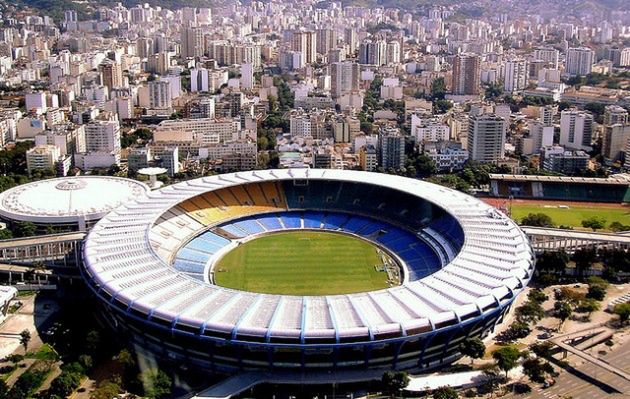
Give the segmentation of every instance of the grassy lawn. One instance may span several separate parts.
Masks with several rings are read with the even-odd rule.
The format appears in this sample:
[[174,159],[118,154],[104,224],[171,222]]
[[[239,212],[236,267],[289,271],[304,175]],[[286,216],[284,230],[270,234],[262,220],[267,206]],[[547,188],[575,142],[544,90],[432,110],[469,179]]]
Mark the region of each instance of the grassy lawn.
[[50,345],[45,343],[36,351],[32,351],[27,353],[25,357],[28,358],[32,358],[40,360],[58,360],[59,356],[55,350]]
[[288,232],[267,235],[245,243],[226,254],[215,266],[215,282],[219,285],[230,288],[264,293],[294,295],[325,295],[360,292],[387,288],[388,274],[384,271],[377,271],[375,265],[381,266],[382,262],[375,246],[363,240],[344,235],[322,232]]
[[544,213],[551,217],[553,224],[557,226],[564,225],[582,228],[581,222],[594,216],[604,218],[607,230],[611,222],[617,221],[625,225],[630,225],[630,208],[620,206],[618,207],[594,207],[590,205],[581,206],[572,204],[567,208],[559,208],[555,205],[547,205],[548,207],[542,204],[538,205],[532,204],[512,204],[512,217],[519,222],[530,213]]

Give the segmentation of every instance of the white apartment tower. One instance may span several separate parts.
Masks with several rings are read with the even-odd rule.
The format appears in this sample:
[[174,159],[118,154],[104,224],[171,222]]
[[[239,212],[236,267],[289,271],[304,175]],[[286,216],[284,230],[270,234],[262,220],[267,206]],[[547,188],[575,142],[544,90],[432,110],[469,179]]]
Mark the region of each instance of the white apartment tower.
[[583,48],[569,48],[566,55],[566,59],[565,72],[570,75],[577,76],[583,76],[591,73],[592,67],[594,63],[595,55],[594,51],[588,48],[581,47]]
[[560,139],[559,144],[568,148],[578,150],[590,150],[592,137],[593,136],[594,122],[593,116],[590,112],[579,111],[575,109],[563,110],[561,116],[561,122]]
[[467,147],[470,160],[482,162],[496,162],[504,157],[504,150],[506,131],[506,123],[505,119],[493,114],[472,115],[469,119],[467,142]]
[[505,65],[504,84],[504,90],[507,92],[515,92],[524,90],[526,88],[528,81],[528,73],[527,62],[522,59],[515,59],[513,60],[508,60]]

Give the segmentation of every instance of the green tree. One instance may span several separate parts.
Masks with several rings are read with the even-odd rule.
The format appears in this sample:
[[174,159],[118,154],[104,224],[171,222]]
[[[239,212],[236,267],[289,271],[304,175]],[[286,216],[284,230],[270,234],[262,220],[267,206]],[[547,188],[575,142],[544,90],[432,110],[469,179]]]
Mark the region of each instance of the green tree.
[[546,214],[542,213],[530,213],[521,220],[521,224],[526,226],[545,227],[553,227],[553,222],[551,217]]
[[99,347],[101,343],[101,337],[99,332],[95,330],[90,330],[86,336],[85,341],[85,347],[88,352],[92,353],[96,353],[96,352]]
[[609,228],[611,230],[614,232],[619,232],[626,231],[630,230],[630,226],[629,225],[625,225],[619,222],[619,221],[615,221],[610,223]]
[[386,371],[382,376],[381,381],[384,387],[392,396],[399,393],[402,390],[406,388],[410,381],[409,377],[407,373],[403,371]]
[[24,347],[25,353],[28,349],[28,346],[31,339],[31,334],[29,330],[25,329],[20,333],[20,344]]
[[122,392],[122,389],[119,381],[113,380],[103,380],[99,385],[97,389],[93,391],[90,395],[90,399],[111,399],[115,397]]
[[600,302],[596,299],[592,298],[587,298],[580,302],[580,303],[578,307],[578,311],[581,312],[587,313],[588,318],[590,319],[591,314],[596,311],[600,310],[601,308]]
[[146,391],[146,397],[154,399],[161,399],[171,394],[172,390],[172,381],[170,377],[162,370],[158,370],[157,372],[154,371],[149,373],[146,380],[148,384]]
[[457,391],[453,388],[449,386],[444,386],[434,389],[431,393],[432,397],[435,399],[458,399],[459,397]]
[[606,290],[603,286],[597,285],[590,285],[588,289],[588,291],[586,295],[586,298],[592,299],[598,301],[600,301],[604,300],[606,294]]
[[560,328],[567,319],[571,317],[573,310],[571,304],[567,302],[563,301],[557,301],[554,305],[554,316],[560,320]]
[[549,297],[540,289],[536,288],[529,290],[528,296],[528,300],[537,303],[541,304],[546,301]]
[[557,252],[546,251],[542,253],[537,262],[536,267],[539,271],[543,271],[551,273],[558,273],[562,274],[565,270],[569,261],[569,257],[565,251],[562,250]]
[[447,92],[446,88],[446,84],[444,79],[443,77],[439,77],[439,78],[434,79],[431,86],[431,98],[433,101],[440,100],[444,100]]
[[0,380],[0,398],[4,399],[5,398],[6,398],[9,391],[9,388],[5,380],[1,379]]
[[533,323],[543,318],[545,313],[544,310],[539,302],[528,300],[516,309],[515,313],[517,320],[528,324]]
[[513,342],[519,339],[527,337],[531,332],[529,325],[522,321],[518,320],[513,323],[504,331],[497,336],[497,340],[503,342]]
[[539,358],[529,358],[522,362],[523,372],[532,382],[542,383],[547,375],[553,375],[555,372],[552,365],[547,362],[543,361]]
[[9,229],[5,228],[1,229],[0,230],[0,240],[4,240],[13,238],[13,234],[12,233]]
[[28,237],[35,236],[37,232],[37,228],[35,224],[29,221],[23,221],[13,223],[13,232],[16,237]]
[[553,353],[553,350],[554,346],[550,341],[540,341],[542,342],[537,342],[531,345],[530,347],[531,351],[539,357],[545,358],[549,358]]
[[581,222],[582,226],[586,228],[590,228],[594,231],[604,228],[606,224],[606,220],[603,218],[595,216],[592,217],[587,219]]
[[480,359],[485,355],[486,347],[482,340],[477,337],[472,337],[464,340],[460,346],[460,350],[463,355],[468,356],[471,360],[472,365],[475,359]]
[[630,318],[630,303],[624,303],[620,304],[617,304],[613,309],[613,313],[619,316],[619,320],[621,324],[625,324]]
[[589,248],[578,249],[573,255],[571,259],[575,262],[576,274],[577,277],[582,277],[586,270],[590,269],[592,265],[595,261],[597,257],[595,249]]
[[508,372],[512,369],[517,366],[518,360],[521,355],[520,351],[513,345],[509,345],[496,350],[492,354],[492,356],[495,361],[498,368],[505,372],[506,380],[508,377]]

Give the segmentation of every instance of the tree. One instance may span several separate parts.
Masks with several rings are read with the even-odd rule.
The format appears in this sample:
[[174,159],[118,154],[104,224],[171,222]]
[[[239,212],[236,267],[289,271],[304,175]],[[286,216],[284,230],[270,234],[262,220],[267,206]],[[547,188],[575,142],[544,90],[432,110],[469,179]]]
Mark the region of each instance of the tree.
[[553,222],[551,217],[543,213],[530,213],[520,221],[522,225],[540,227],[553,227]]
[[546,251],[542,253],[537,262],[536,267],[538,270],[553,273],[558,273],[563,274],[569,261],[569,257],[566,252],[562,250],[557,252]]
[[386,371],[382,376],[381,381],[384,387],[392,396],[396,394],[403,389],[405,389],[409,383],[410,379],[407,373],[402,371]]
[[606,220],[603,218],[595,216],[592,217],[587,219],[581,222],[582,226],[586,228],[590,228],[594,231],[604,228],[606,224]]
[[156,399],[160,399],[166,397],[171,394],[172,388],[172,381],[170,377],[162,370],[158,370],[157,372],[150,372],[147,379],[148,384],[148,388],[146,391],[146,396],[150,398]]
[[13,238],[13,234],[12,233],[9,229],[5,228],[1,229],[0,230],[0,240],[4,240]]
[[0,398],[6,398],[9,390],[9,388],[5,380],[0,379]]
[[453,388],[449,386],[444,386],[434,389],[431,393],[433,398],[436,399],[458,399],[459,397],[457,391]]
[[568,302],[562,301],[557,301],[554,305],[554,316],[560,320],[560,326],[572,315],[573,311],[572,306]]
[[578,309],[578,311],[582,312],[587,313],[589,320],[591,315],[591,314],[596,311],[600,310],[601,306],[598,300],[593,298],[587,298],[580,302]]
[[99,385],[97,389],[90,394],[90,399],[111,399],[117,396],[122,390],[121,386],[119,381],[109,380],[103,380]]
[[443,77],[439,77],[439,78],[434,79],[431,86],[431,98],[433,101],[440,100],[444,100],[447,92],[446,88],[446,84],[444,79]]
[[101,341],[100,334],[99,332],[95,330],[90,330],[86,336],[85,343],[85,347],[87,351],[91,353],[95,353],[100,345]]
[[485,345],[481,339],[477,337],[472,337],[464,340],[460,346],[460,350],[463,355],[470,357],[471,361],[471,365],[474,361],[474,359],[478,359],[482,358],[485,354],[486,349]]
[[544,382],[546,375],[553,375],[555,372],[552,365],[547,362],[542,361],[540,358],[527,358],[522,364],[523,369],[523,373],[533,382],[541,383]]
[[549,297],[540,289],[536,288],[529,290],[528,296],[528,300],[537,303],[541,304],[546,301]]
[[528,324],[533,323],[543,318],[545,313],[544,310],[539,302],[528,300],[522,305],[516,309],[515,313],[517,320]]
[[27,221],[23,222],[15,222],[13,226],[13,232],[16,237],[30,237],[36,235],[37,229],[34,223]]
[[576,271],[576,275],[579,277],[583,276],[583,275],[586,270],[591,268],[592,264],[596,259],[596,253],[595,249],[589,248],[585,248],[577,250],[574,254],[572,258],[575,263]]
[[609,228],[614,232],[619,232],[626,231],[630,230],[630,226],[629,225],[625,225],[619,222],[620,221],[615,221],[610,223]]
[[31,335],[29,330],[25,329],[20,333],[20,343],[24,348],[25,352],[27,351],[29,343],[31,339]]
[[[603,301],[606,296],[606,290],[608,287],[608,283],[604,280],[598,277],[596,277],[600,280],[592,280],[595,282],[591,283],[589,278],[588,292],[586,293],[586,297],[592,299],[599,301]],[[598,281],[601,280],[602,282]]]
[[543,341],[541,342],[537,342],[531,345],[530,347],[531,351],[539,357],[546,358],[550,357],[552,355],[552,351],[554,347],[554,345],[549,341]]
[[619,320],[621,324],[625,324],[630,318],[630,303],[624,303],[620,304],[617,304],[613,309],[613,313],[619,316]]
[[497,350],[492,353],[492,356],[495,361],[498,368],[505,372],[506,380],[508,377],[508,372],[515,367],[516,367],[518,360],[521,355],[520,351],[514,346],[508,345]]
[[518,320],[511,324],[508,329],[504,331],[497,336],[497,340],[503,342],[512,342],[522,338],[526,337],[530,334],[531,330],[527,323]]

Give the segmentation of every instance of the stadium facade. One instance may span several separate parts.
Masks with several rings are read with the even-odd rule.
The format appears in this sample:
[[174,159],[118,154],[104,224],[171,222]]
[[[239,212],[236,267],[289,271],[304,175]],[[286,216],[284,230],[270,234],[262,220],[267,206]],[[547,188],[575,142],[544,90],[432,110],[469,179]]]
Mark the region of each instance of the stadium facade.
[[595,178],[563,176],[516,175],[490,174],[490,194],[495,197],[504,198],[514,198],[548,200],[598,202],[623,203],[630,203],[630,174],[619,174],[604,178]]
[[[307,169],[251,171],[207,177],[168,186],[122,206],[105,216],[89,233],[84,246],[83,275],[101,303],[112,325],[158,356],[215,372],[230,373],[247,370],[304,372],[379,369],[428,370],[459,358],[459,344],[467,337],[486,336],[502,321],[510,306],[529,281],[535,264],[527,238],[514,222],[491,207],[463,193],[428,183],[396,176],[353,171]],[[326,230],[358,236],[391,253],[399,260],[404,276],[402,284],[378,291],[340,295],[314,296],[274,295],[228,289],[213,284],[213,263],[241,241],[269,232],[294,229]]]

